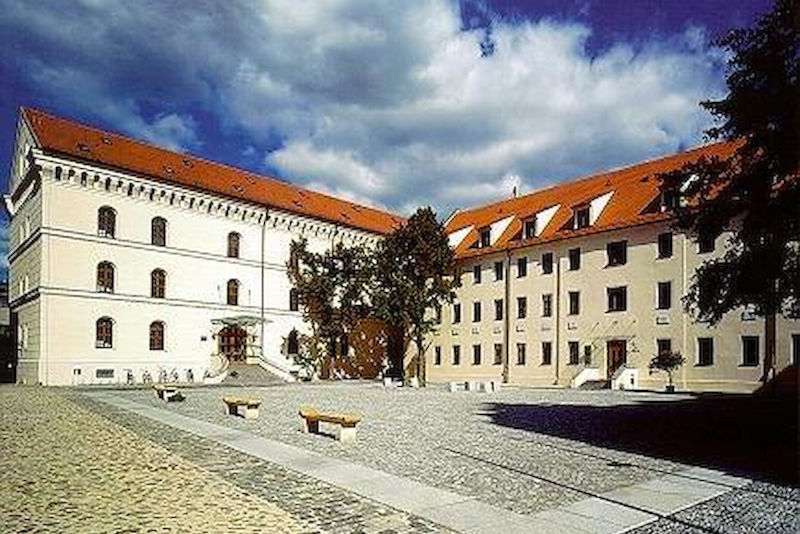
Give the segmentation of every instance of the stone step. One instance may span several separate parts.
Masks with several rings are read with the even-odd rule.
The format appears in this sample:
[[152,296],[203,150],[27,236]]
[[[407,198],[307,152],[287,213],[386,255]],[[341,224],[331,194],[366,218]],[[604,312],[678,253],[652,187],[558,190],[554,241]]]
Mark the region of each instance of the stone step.
[[228,374],[221,384],[231,386],[231,385],[252,386],[271,385],[284,383],[284,380],[257,364],[231,364],[228,370]]
[[589,380],[580,385],[579,389],[587,390],[591,390],[610,389],[611,384],[610,380]]

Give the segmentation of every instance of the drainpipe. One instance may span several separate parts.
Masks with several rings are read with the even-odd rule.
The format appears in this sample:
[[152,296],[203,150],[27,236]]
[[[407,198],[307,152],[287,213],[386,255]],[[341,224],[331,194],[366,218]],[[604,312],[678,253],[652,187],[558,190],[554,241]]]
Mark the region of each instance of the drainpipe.
[[261,286],[260,313],[261,325],[260,324],[261,336],[260,342],[261,346],[261,358],[266,361],[265,348],[265,267],[266,227],[269,216],[268,208],[266,209],[261,227],[261,259],[260,264]]
[[511,274],[510,263],[511,259],[510,250],[506,249],[506,264],[505,269],[506,273],[504,287],[504,356],[502,374],[502,383],[509,383],[510,362],[509,364],[510,354],[510,284]]
[[[681,233],[682,247],[682,279],[683,287],[682,296],[687,294],[688,279],[687,274],[687,241],[685,233]],[[687,334],[687,327],[688,315],[685,313],[681,313],[683,354],[685,355],[689,354],[687,343],[688,343]],[[683,365],[681,368],[682,388],[687,389],[686,370],[687,365]],[[674,233],[672,237],[676,237]]]
[[555,378],[554,385],[558,385],[560,376],[560,349],[561,345],[560,338],[560,321],[561,285],[560,274],[561,270],[560,265],[560,256],[554,251],[555,274],[556,284],[554,299],[554,320],[555,328],[554,345],[555,373]]

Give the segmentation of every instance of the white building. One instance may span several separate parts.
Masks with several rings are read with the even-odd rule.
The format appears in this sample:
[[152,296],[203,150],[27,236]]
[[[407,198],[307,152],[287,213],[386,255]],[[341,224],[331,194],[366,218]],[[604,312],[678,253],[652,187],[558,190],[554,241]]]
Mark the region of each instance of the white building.
[[[668,377],[663,373],[650,374],[647,363],[663,350],[679,351],[687,360],[675,375],[675,385],[681,389],[750,392],[760,387],[766,348],[764,321],[743,308],[729,313],[715,326],[697,323],[684,312],[681,297],[687,293],[695,269],[704,261],[724,254],[728,235],[712,236],[700,242],[671,228],[671,205],[679,197],[661,189],[657,174],[674,170],[702,155],[730,156],[734,147],[721,143],[569,182],[519,197],[457,212],[445,224],[463,276],[455,304],[441,309],[441,326],[431,340],[426,362],[428,379],[432,382],[501,380],[516,385],[577,387],[588,381],[620,388],[662,389]],[[774,365],[778,373],[797,363],[800,356],[800,322],[778,317]]]
[[31,109],[21,109],[6,208],[10,215],[10,304],[18,341],[18,381],[51,385],[140,382],[144,380],[213,380],[229,360],[256,363],[287,379],[294,369],[291,353],[296,350],[296,333],[305,327],[291,295],[286,270],[291,240],[306,237],[312,249],[321,250],[338,241],[372,243],[402,219],[392,215],[213,162],[157,148]]

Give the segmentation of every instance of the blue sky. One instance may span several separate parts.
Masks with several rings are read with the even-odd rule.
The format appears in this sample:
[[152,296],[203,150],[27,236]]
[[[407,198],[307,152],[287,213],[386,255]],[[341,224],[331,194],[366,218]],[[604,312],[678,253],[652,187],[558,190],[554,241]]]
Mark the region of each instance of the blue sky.
[[633,162],[700,143],[711,118],[698,107],[698,101],[724,95],[724,56],[710,41],[728,28],[748,25],[772,4],[767,0],[462,0],[377,1],[341,0],[182,1],[0,0],[0,31],[5,39],[0,63],[0,150],[6,183],[17,110],[20,105],[34,106],[166,146],[273,175],[307,186],[404,213],[429,203],[442,213],[509,195],[514,185],[524,192],[567,178]]

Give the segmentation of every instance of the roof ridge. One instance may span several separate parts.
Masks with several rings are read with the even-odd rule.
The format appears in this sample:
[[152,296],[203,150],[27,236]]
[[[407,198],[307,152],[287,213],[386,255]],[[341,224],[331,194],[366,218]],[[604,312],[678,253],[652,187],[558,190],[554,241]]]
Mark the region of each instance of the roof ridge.
[[[400,221],[406,220],[403,216],[393,212],[334,196],[330,194],[304,187],[282,179],[222,162],[215,161],[187,152],[183,152],[162,147],[154,143],[145,141],[113,130],[105,130],[93,125],[77,120],[65,117],[37,108],[26,106],[19,106],[28,122],[27,113],[40,114],[55,120],[64,121],[97,133],[101,135],[113,135],[140,146],[199,161],[213,167],[218,166],[240,173],[251,175],[258,179],[294,189],[297,193],[312,193],[338,202],[347,204],[351,207],[370,210],[374,212],[387,215]],[[36,134],[32,124],[28,124],[30,128]]]

